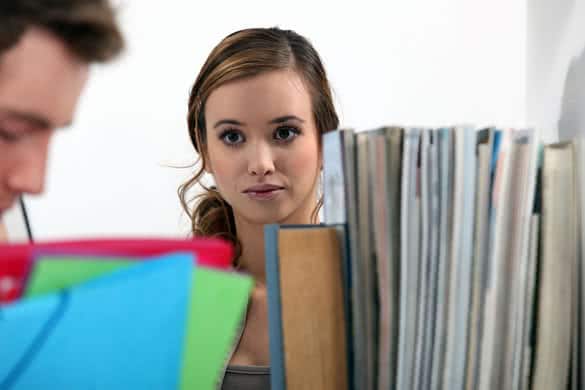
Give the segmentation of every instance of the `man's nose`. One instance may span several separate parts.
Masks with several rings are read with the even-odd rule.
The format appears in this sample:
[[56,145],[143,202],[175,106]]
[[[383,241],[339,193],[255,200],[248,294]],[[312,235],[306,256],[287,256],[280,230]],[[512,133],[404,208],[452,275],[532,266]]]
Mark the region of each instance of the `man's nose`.
[[41,194],[44,189],[50,134],[42,134],[24,145],[18,146],[22,149],[18,152],[18,157],[10,171],[7,184],[10,190],[16,193]]

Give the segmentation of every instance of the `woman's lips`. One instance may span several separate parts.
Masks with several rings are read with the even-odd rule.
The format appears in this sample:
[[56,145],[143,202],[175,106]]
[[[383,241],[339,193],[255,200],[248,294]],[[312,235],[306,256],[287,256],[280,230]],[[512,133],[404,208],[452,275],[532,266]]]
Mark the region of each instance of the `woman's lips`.
[[243,193],[252,199],[257,200],[269,200],[273,199],[279,195],[280,193],[284,191],[284,188],[280,186],[264,184],[265,185],[258,185],[247,188]]

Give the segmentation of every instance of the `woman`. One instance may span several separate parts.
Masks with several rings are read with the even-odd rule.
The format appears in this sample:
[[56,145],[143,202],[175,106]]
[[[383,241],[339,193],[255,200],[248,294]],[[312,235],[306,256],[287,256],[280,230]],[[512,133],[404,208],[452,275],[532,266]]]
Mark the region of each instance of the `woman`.
[[[218,236],[233,242],[236,248],[235,268],[254,276],[255,282],[242,335],[235,346],[223,383],[223,389],[269,389],[269,351],[263,226],[270,223],[291,224],[316,223],[320,202],[318,194],[320,172],[322,167],[321,134],[338,127],[338,119],[333,103],[328,79],[318,54],[306,39],[292,31],[269,28],[242,30],[229,35],[214,48],[201,70],[191,91],[188,108],[188,127],[192,143],[201,158],[201,168],[191,179],[180,187],[179,193],[183,207],[191,217],[193,236]],[[205,172],[213,176],[215,185],[196,197],[193,209],[188,199],[189,190],[200,182]]]

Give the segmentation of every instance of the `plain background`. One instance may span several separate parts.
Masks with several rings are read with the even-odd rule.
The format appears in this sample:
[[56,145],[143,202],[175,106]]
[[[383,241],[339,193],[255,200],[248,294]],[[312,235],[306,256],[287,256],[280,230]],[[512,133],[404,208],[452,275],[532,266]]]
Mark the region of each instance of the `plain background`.
[[189,89],[211,49],[226,35],[241,28],[277,26],[294,30],[310,39],[321,55],[330,78],[342,126],[361,130],[389,124],[437,126],[461,123],[521,127],[527,123],[527,40],[528,30],[526,1],[508,0],[402,0],[381,2],[297,1],[198,2],[188,1],[121,0],[117,2],[128,46],[123,56],[113,64],[94,67],[91,79],[80,102],[74,125],[58,134],[51,148],[46,193],[39,197],[26,197],[34,234],[38,240],[94,236],[158,236],[185,237],[189,230],[175,191],[193,170],[171,167],[193,163],[197,159],[189,141],[185,119]]
[[527,80],[527,122],[549,130],[547,136],[554,136],[558,128],[558,137],[565,140],[585,133],[585,0],[529,0],[528,5],[528,22],[527,51],[528,57]]

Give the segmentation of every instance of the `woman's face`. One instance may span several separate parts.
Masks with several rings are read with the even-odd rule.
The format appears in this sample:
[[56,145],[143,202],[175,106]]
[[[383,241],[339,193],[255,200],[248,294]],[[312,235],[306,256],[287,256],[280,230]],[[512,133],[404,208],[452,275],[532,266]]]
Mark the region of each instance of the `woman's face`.
[[309,223],[308,218],[316,204],[316,185],[321,166],[321,157],[319,145],[319,135],[314,121],[310,94],[298,74],[292,70],[268,72],[254,77],[231,82],[219,87],[210,94],[205,106],[207,149],[207,170],[213,175],[219,192],[232,207],[236,218],[243,218],[252,223]]

